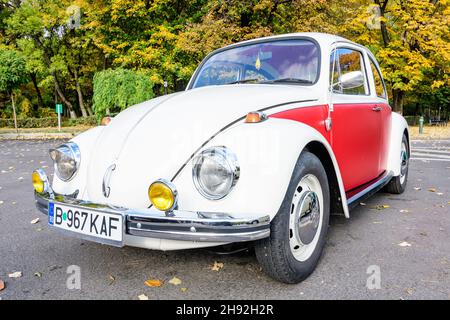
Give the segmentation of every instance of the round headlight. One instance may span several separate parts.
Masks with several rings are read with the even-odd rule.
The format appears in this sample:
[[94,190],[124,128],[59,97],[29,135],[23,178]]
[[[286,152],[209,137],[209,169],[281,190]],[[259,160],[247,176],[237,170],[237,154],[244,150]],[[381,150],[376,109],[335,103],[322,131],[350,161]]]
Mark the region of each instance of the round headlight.
[[228,149],[224,147],[214,147],[205,150],[195,157],[193,161],[193,170],[192,174],[194,184],[199,192],[206,198],[212,200],[218,200],[223,198],[228,195],[239,179],[240,170],[236,155]]
[[55,173],[61,180],[65,181],[69,181],[74,176],[78,169],[80,164],[81,158],[80,151],[78,147],[75,143],[70,142],[59,147],[55,149],[50,149],[50,156],[54,162]]

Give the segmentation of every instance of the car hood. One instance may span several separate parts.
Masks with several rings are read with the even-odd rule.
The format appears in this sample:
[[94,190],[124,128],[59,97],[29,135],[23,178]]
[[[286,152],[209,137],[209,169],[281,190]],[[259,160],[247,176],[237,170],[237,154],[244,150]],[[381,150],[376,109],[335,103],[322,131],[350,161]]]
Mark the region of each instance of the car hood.
[[[112,120],[110,124],[103,129],[96,142],[95,147],[91,154],[87,175],[87,192],[90,200],[120,206],[125,205],[136,208],[149,205],[147,195],[148,185],[157,179],[162,178],[170,180],[174,175],[205,142],[232,123],[244,117],[248,112],[297,101],[316,100],[318,95],[309,87],[274,85],[263,85],[251,84],[208,87],[190,90],[153,99],[125,110]],[[107,171],[111,171],[109,181],[110,193],[109,197],[105,197],[102,186]]]

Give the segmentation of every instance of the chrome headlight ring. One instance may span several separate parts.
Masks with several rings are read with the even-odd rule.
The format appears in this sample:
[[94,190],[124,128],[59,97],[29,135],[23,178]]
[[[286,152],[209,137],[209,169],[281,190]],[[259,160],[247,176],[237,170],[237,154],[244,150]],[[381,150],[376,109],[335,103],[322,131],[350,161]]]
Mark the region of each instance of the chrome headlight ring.
[[[76,173],[77,173],[80,166],[81,159],[81,155],[80,150],[77,144],[72,142],[69,142],[54,149],[49,149],[50,156],[54,163],[54,169],[55,173],[59,179],[66,182],[72,180]],[[66,170],[66,173],[61,171]]]
[[229,194],[239,180],[240,172],[240,167],[236,155],[226,147],[221,146],[219,147],[212,147],[203,151],[193,159],[193,163],[192,174],[193,182],[196,188],[201,195],[210,200],[220,200]]

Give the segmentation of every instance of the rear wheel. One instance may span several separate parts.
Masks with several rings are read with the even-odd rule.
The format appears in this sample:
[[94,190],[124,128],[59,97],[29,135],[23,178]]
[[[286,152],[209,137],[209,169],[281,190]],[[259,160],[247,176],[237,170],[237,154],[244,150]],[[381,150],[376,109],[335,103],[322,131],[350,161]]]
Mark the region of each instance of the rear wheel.
[[404,192],[406,188],[408,175],[409,165],[409,146],[408,141],[406,135],[403,135],[401,147],[401,152],[400,156],[401,166],[400,175],[396,177],[393,177],[389,183],[386,187],[386,191],[393,194],[400,194]]
[[265,272],[274,279],[286,283],[297,283],[303,280],[313,272],[320,258],[325,243],[329,220],[330,204],[329,187],[325,170],[320,161],[313,153],[303,152],[298,160],[282,205],[279,211],[271,223],[271,237],[259,241],[255,248],[256,255]]

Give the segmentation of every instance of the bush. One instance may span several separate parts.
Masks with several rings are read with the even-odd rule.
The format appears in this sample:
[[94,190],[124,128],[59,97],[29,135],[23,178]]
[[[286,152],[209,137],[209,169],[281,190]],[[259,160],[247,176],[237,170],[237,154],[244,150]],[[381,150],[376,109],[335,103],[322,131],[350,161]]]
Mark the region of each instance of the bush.
[[[53,127],[57,127],[58,122],[57,118],[48,117],[46,118],[35,118],[17,119],[17,122],[18,128],[36,128]],[[14,128],[14,120],[12,119],[0,119],[0,127],[9,127]]]
[[[33,118],[17,119],[18,128],[37,128],[58,127],[58,121],[57,117],[46,117],[44,118]],[[62,126],[65,127],[77,126],[81,125],[88,126],[95,126],[98,124],[95,116],[88,117],[75,119],[62,119]],[[10,128],[14,128],[14,119],[0,119],[0,128],[4,128],[6,127]]]
[[70,119],[64,120],[62,125],[65,127],[69,126],[77,126],[81,125],[86,126],[94,126],[98,125],[97,119],[96,116],[88,116],[90,117],[85,117],[74,119]]

